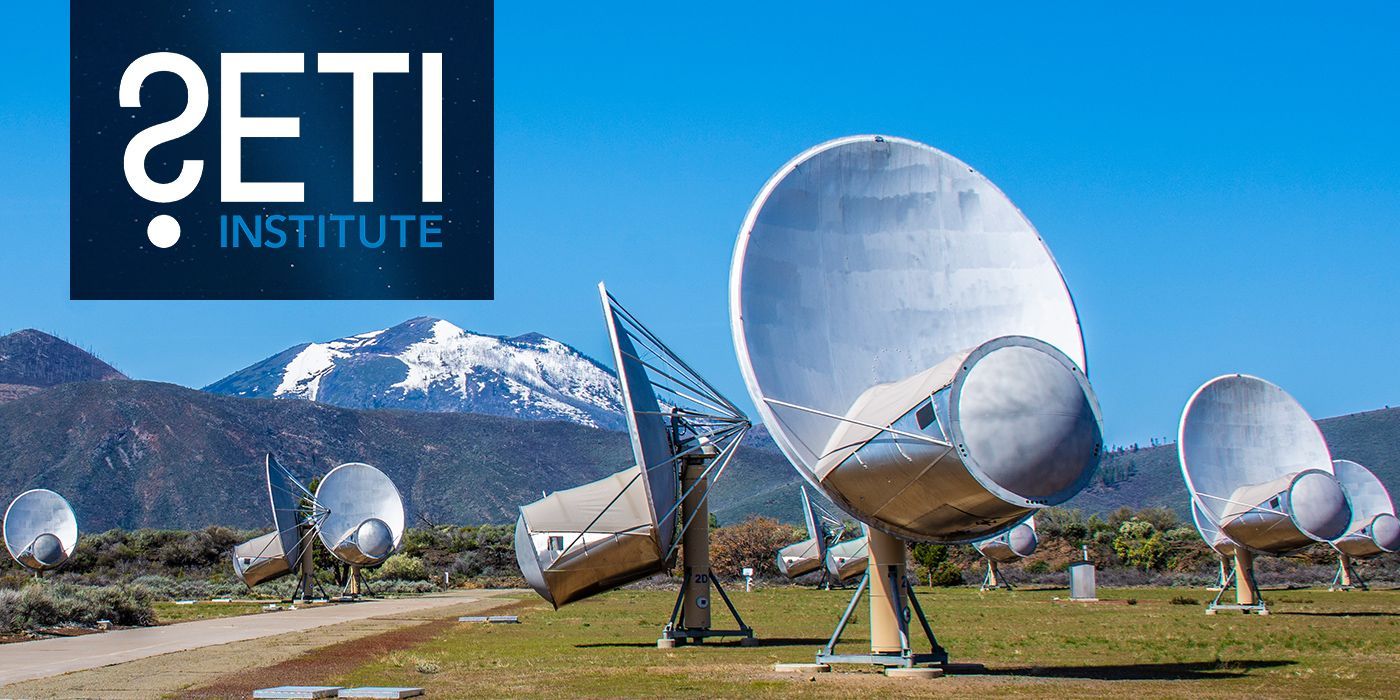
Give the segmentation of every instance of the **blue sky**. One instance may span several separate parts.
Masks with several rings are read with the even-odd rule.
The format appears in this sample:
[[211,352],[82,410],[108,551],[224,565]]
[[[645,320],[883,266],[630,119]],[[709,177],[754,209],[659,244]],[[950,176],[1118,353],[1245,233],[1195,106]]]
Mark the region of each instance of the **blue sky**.
[[775,169],[809,145],[849,133],[887,133],[921,140],[948,151],[991,177],[1036,224],[1061,264],[1079,307],[1110,442],[1127,443],[1173,434],[1181,405],[1202,380],[1240,370],[1281,383],[1317,418],[1399,402],[1400,284],[1400,54],[1394,46],[1400,11],[1384,4],[1132,7],[1074,3],[1036,8],[917,4],[852,10],[837,4],[705,3],[701,9],[608,5],[501,3],[497,12],[497,300],[487,302],[68,302],[67,15],[61,3],[25,3],[10,9],[0,39],[0,331],[37,326],[89,347],[133,377],[201,386],[290,345],[384,327],[420,314],[496,335],[540,331],[604,358],[606,342],[593,286],[599,279],[722,389],[746,400],[728,335],[726,283],[734,236],[753,195]]

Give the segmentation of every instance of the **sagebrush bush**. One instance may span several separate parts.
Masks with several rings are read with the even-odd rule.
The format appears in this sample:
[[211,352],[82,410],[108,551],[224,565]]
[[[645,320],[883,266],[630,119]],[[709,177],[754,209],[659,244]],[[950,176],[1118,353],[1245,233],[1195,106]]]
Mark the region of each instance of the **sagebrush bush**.
[[426,581],[429,577],[425,564],[420,558],[403,553],[399,553],[391,556],[382,564],[369,572],[368,576],[373,580],[385,580]]
[[151,593],[143,587],[131,585],[101,586],[79,586],[71,584],[37,582],[18,590],[0,590],[0,631],[12,633],[64,626],[91,626],[103,619],[122,626],[145,626],[155,624],[155,613],[151,603]]

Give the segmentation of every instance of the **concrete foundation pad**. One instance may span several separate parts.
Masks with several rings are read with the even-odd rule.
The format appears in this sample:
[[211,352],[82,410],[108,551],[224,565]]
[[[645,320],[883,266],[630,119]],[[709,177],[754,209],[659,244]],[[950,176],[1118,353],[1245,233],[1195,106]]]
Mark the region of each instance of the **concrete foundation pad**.
[[777,663],[773,665],[773,671],[779,673],[792,673],[797,674],[820,673],[830,672],[831,668],[829,665],[813,663]]
[[501,616],[463,616],[458,618],[458,622],[502,624],[519,624],[518,616],[511,615],[507,616],[503,615]]
[[425,692],[423,688],[415,687],[358,687],[356,688],[347,688],[340,691],[338,697],[343,698],[363,698],[393,700],[423,696]]
[[280,686],[255,690],[252,697],[256,699],[281,700],[292,700],[330,698],[335,698],[342,687],[328,686]]
[[657,640],[656,645],[658,649],[672,649],[676,648],[676,640],[668,638],[661,638]]
[[914,667],[910,668],[900,667],[887,667],[884,672],[886,676],[892,678],[915,679],[929,679],[940,678],[944,676],[944,671],[942,668],[930,667]]

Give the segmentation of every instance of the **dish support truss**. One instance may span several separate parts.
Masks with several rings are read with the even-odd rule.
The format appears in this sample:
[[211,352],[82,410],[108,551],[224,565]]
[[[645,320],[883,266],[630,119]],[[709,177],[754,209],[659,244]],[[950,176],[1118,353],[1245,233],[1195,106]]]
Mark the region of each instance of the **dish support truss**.
[[1369,590],[1368,584],[1359,574],[1352,565],[1352,558],[1345,553],[1338,551],[1338,568],[1328,591],[1343,591],[1355,589]]
[[[672,457],[657,464],[642,465],[650,477],[663,469],[679,475],[681,491],[675,505],[665,513],[658,513],[657,522],[665,522],[675,514],[678,531],[663,559],[669,561],[680,552],[684,577],[670,620],[664,628],[658,646],[700,642],[709,637],[739,637],[745,645],[756,643],[752,628],[745,623],[709,566],[709,484],[722,476],[751,425],[745,413],[693,369],[604,289],[605,298],[617,323],[618,331],[627,335],[636,354],[627,356],[641,365],[661,404],[661,417],[666,424]],[[716,589],[737,624],[737,629],[714,629],[711,623],[711,584]]]
[[[1213,615],[1221,610],[1268,615],[1269,611],[1261,595],[1253,573],[1253,553],[1239,546],[1233,555],[1234,565],[1225,567],[1225,573],[1219,591],[1207,608],[1206,614]],[[1232,604],[1220,602],[1232,585],[1236,588],[1236,602]]]
[[1009,591],[1015,589],[1011,583],[999,569],[998,562],[990,558],[985,558],[987,568],[980,589],[982,591],[995,590],[1003,588]]
[[[865,664],[909,668],[924,664],[947,664],[948,653],[939,643],[919,603],[913,587],[908,579],[906,565],[889,563],[881,554],[895,546],[902,550],[905,544],[890,535],[871,529],[872,541],[870,563],[827,644],[816,656],[816,664]],[[838,654],[835,648],[866,590],[871,588],[871,650],[869,654]],[[931,646],[928,653],[915,653],[909,627],[914,616]],[[893,614],[879,614],[880,607],[888,607]],[[897,644],[892,644],[896,638],[890,632],[897,632]],[[882,633],[876,626],[888,627]],[[872,572],[881,579],[872,579]]]

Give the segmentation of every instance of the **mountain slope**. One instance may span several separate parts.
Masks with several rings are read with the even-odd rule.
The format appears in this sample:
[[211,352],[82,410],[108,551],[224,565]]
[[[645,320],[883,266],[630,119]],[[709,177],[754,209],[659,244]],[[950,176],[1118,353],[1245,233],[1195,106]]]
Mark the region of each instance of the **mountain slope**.
[[0,403],[35,393],[45,388],[72,382],[118,380],[127,378],[109,365],[86,351],[46,333],[32,329],[26,329],[0,337]]
[[[1175,442],[1155,447],[1112,453],[1105,457],[1094,485],[1071,500],[1066,507],[1080,508],[1087,512],[1107,512],[1124,505],[1136,508],[1159,506],[1170,508],[1189,521],[1189,499],[1180,470]],[[1400,498],[1400,408],[1387,408],[1319,420],[1318,424],[1335,459],[1350,459],[1364,465],[1376,474],[1394,498]],[[1105,475],[1112,484],[1105,485]]]
[[[31,487],[51,488],[67,496],[77,509],[82,529],[91,532],[116,527],[201,527],[213,523],[242,527],[265,527],[269,518],[261,463],[269,450],[305,478],[320,476],[341,462],[362,461],[381,467],[401,488],[414,523],[419,513],[433,522],[513,522],[519,506],[547,492],[581,484],[629,466],[632,458],[626,435],[558,421],[523,420],[477,414],[343,409],[313,402],[232,398],[159,383],[127,381],[68,384],[0,406],[0,493],[14,494]],[[749,495],[788,487],[796,475],[781,456],[763,449],[743,449],[712,492],[712,507],[725,523],[743,518]]]
[[471,333],[443,320],[421,317],[388,329],[355,335],[327,342],[297,345],[205,387],[206,392],[242,397],[304,399],[349,408],[393,408],[438,412],[471,412],[531,419],[562,420],[593,427],[622,429],[618,383],[611,371],[569,346],[536,333],[508,338]]

